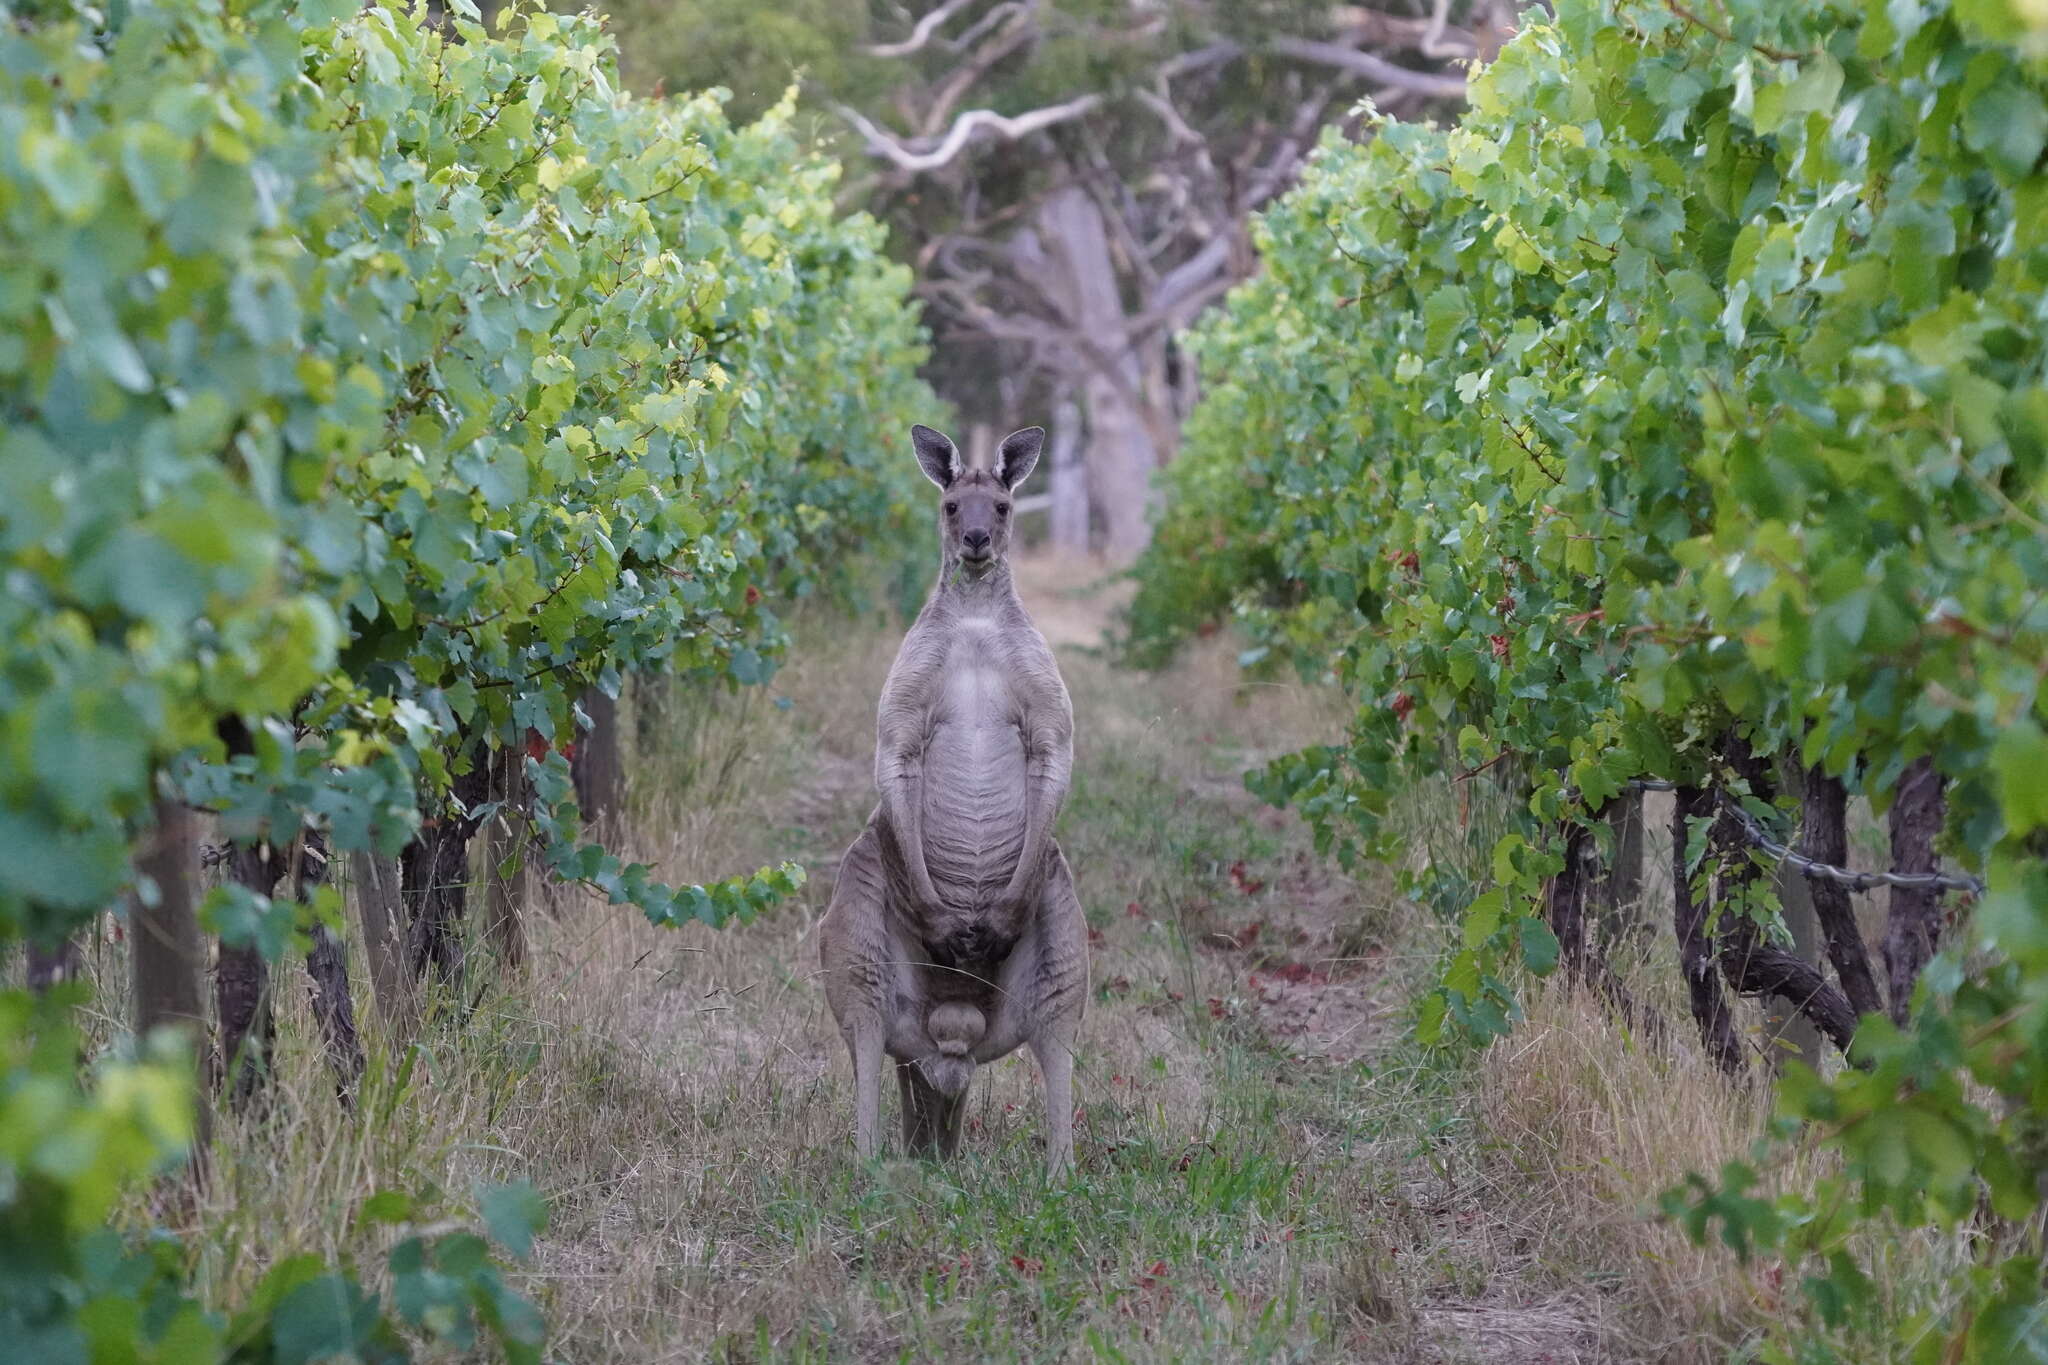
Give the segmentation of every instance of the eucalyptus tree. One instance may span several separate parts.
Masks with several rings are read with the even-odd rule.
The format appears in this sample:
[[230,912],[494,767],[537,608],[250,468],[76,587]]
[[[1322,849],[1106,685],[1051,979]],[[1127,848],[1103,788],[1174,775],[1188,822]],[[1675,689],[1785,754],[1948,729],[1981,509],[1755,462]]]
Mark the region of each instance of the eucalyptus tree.
[[1515,0],[1383,0],[1384,9],[1307,0],[874,0],[862,7],[808,0],[767,13],[708,0],[621,0],[616,17],[628,76],[646,86],[729,85],[738,117],[772,102],[799,68],[816,131],[837,141],[852,170],[841,197],[863,203],[892,226],[896,250],[912,262],[939,343],[930,376],[972,423],[994,432],[1053,411],[1052,493],[1055,533],[1068,543],[1085,538],[1092,519],[1107,550],[1122,555],[1144,544],[1149,476],[1175,451],[1197,377],[1174,338],[1197,313],[1257,267],[1249,215],[1289,185],[1326,127],[1357,131],[1348,114],[1361,94],[1398,118],[1453,117],[1463,104],[1466,63],[1490,58],[1511,30]]

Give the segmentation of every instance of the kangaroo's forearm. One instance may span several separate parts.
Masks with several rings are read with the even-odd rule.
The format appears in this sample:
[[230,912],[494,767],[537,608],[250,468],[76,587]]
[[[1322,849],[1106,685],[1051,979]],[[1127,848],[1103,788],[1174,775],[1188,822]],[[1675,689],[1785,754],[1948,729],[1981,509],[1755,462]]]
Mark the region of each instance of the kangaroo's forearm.
[[912,894],[926,907],[939,905],[939,898],[926,862],[922,825],[922,774],[918,769],[904,766],[889,774],[882,790],[884,811],[908,875]]
[[1067,775],[1059,766],[1033,764],[1027,776],[1025,830],[1018,860],[1005,893],[1005,898],[1024,898],[1035,892],[1043,874],[1045,858],[1051,843],[1052,826],[1067,789]]

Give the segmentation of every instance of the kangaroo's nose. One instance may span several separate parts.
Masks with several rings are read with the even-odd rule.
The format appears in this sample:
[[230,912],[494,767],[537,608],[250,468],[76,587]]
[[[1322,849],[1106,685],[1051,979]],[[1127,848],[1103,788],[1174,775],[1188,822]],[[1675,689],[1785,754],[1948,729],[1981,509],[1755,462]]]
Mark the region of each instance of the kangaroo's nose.
[[971,529],[963,533],[963,544],[968,551],[977,554],[985,553],[990,545],[991,535],[986,529]]

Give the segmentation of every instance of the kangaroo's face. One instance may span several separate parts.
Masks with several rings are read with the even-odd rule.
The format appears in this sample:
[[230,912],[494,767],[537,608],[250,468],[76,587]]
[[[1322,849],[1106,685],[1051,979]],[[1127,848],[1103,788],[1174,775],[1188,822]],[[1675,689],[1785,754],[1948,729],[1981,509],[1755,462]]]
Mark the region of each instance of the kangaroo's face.
[[946,556],[975,570],[1003,560],[1009,546],[1012,503],[1008,490],[986,471],[971,471],[943,491],[940,513],[941,542]]
[[920,467],[940,490],[940,538],[945,559],[978,573],[1002,561],[1008,552],[1013,514],[1013,492],[1035,464],[1043,441],[1043,430],[1034,426],[1013,434],[1001,442],[994,469],[968,469],[951,441],[941,433],[920,425],[911,429]]

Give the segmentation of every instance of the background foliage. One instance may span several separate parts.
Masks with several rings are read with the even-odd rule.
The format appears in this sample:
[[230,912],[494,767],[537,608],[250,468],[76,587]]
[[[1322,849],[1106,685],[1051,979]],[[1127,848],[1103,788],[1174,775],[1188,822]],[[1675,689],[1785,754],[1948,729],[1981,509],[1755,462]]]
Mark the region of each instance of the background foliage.
[[[803,594],[851,543],[891,525],[906,486],[880,452],[919,402],[920,334],[871,221],[832,215],[834,167],[791,142],[785,108],[735,130],[710,98],[663,102],[624,96],[596,21],[531,13],[496,39],[462,19],[447,31],[382,6],[138,6],[109,28],[86,16],[10,25],[5,35],[5,343],[0,345],[8,661],[0,696],[8,758],[0,830],[0,926],[48,937],[108,902],[126,876],[123,851],[165,765],[245,836],[319,823],[341,848],[397,849],[483,747],[566,736],[574,697],[640,666],[759,682],[782,638],[763,595]],[[554,862],[671,915],[679,902],[567,839]],[[746,907],[746,885],[726,882],[687,900],[708,915]],[[228,763],[216,727],[232,716],[257,737],[254,753]]]
[[[2003,4],[1729,4],[1706,16],[1675,5],[1573,1],[1518,38],[1472,87],[1473,113],[1454,131],[1384,123],[1364,147],[1327,142],[1302,184],[1257,230],[1268,273],[1240,289],[1198,340],[1213,385],[1195,414],[1132,617],[1132,646],[1155,656],[1203,621],[1232,609],[1266,654],[1339,679],[1359,703],[1344,741],[1276,761],[1252,785],[1299,808],[1342,856],[1383,852],[1387,794],[1422,772],[1485,773],[1524,803],[1525,825],[1497,848],[1491,889],[1418,878],[1418,890],[1464,916],[1464,945],[1423,1016],[1424,1033],[1499,1034],[1516,1011],[1507,965],[1550,966],[1557,947],[1536,911],[1543,884],[1563,866],[1561,822],[1586,822],[1633,778],[1742,789],[1726,766],[1728,736],[1840,777],[1883,811],[1908,764],[1927,755],[1950,784],[1945,852],[1990,883],[1921,980],[1908,1031],[1867,1018],[1856,1039],[1861,1069],[1785,1085],[1781,1138],[1839,1152],[1840,1179],[1774,1204],[1747,1197],[1748,1164],[1674,1202],[1695,1227],[1804,1261],[1809,1311],[1834,1324],[1875,1301],[1846,1239],[1864,1220],[1979,1228],[1979,1264],[1949,1314],[1910,1326],[1930,1358],[2001,1360],[2043,1354],[2038,1171],[2048,1022],[2048,717],[2048,385],[2043,385],[2048,118],[2040,40]],[[1763,902],[1723,912],[1774,919]]]
[[[129,888],[129,849],[165,796],[217,811],[232,839],[394,853],[426,827],[492,813],[450,789],[502,748],[525,752],[539,798],[530,816],[551,869],[667,921],[749,915],[802,880],[795,865],[678,888],[580,838],[561,753],[586,688],[616,692],[629,669],[665,669],[708,686],[763,682],[785,638],[770,605],[826,587],[839,557],[904,525],[909,464],[883,450],[931,401],[916,375],[924,339],[874,221],[834,214],[836,164],[797,145],[787,102],[734,127],[715,98],[636,99],[619,88],[612,45],[594,18],[503,10],[489,33],[463,2],[444,25],[417,6],[168,0],[160,4],[7,4],[0,12],[0,829],[0,940],[58,941]],[[503,1281],[485,1243],[394,1191],[361,1217],[427,1229],[391,1247],[388,1306],[346,1267],[288,1260],[234,1316],[187,1299],[180,1249],[102,1225],[119,1188],[179,1167],[193,1146],[191,1077],[159,1053],[78,1075],[65,995],[42,1005],[0,996],[0,1255],[7,1263],[0,1327],[45,1360],[405,1358],[412,1341],[468,1351],[484,1334],[514,1360],[538,1358],[539,1318]],[[216,928],[283,950],[290,914],[249,896],[213,907]],[[539,1211],[517,1191],[482,1198],[493,1237],[522,1256]]]

